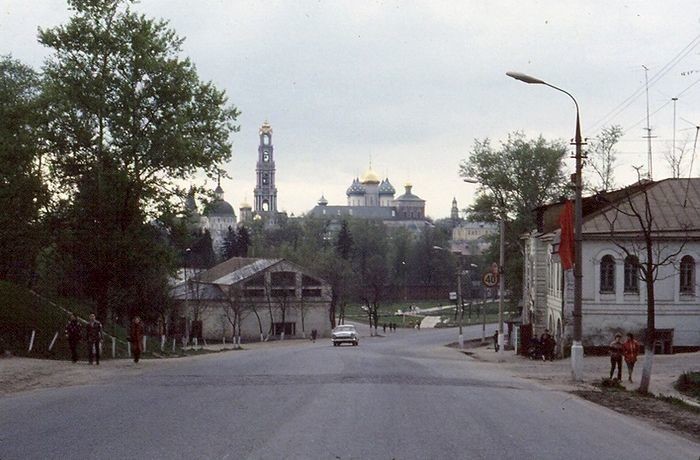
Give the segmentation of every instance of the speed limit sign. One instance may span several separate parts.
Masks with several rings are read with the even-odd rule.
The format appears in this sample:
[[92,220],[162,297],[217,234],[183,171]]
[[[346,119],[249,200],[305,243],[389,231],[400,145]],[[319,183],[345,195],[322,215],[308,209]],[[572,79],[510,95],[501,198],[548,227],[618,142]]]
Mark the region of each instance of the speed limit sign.
[[482,282],[484,286],[489,287],[495,287],[498,282],[498,275],[497,273],[489,272],[485,272],[482,278]]

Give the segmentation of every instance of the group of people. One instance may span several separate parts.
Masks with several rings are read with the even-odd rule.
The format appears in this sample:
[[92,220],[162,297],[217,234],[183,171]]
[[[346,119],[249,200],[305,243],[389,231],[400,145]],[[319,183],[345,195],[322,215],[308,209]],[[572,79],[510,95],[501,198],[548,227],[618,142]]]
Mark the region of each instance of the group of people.
[[[102,341],[102,326],[100,322],[96,320],[95,314],[90,314],[89,321],[85,324],[84,335],[88,350],[88,361],[91,366],[94,360],[96,365],[100,365],[100,345]],[[77,348],[83,334],[83,329],[79,323],[75,315],[71,313],[70,318],[65,329],[65,333],[68,340],[72,362],[75,363],[78,361],[78,353]]]
[[392,322],[390,323],[383,323],[383,332],[386,333],[387,327],[388,327],[390,331],[396,331],[396,324]]
[[[93,363],[100,365],[100,358],[101,346],[103,338],[103,330],[102,325],[96,318],[95,314],[90,314],[88,322],[84,325],[84,331],[74,313],[71,313],[67,324],[65,328],[65,334],[69,345],[72,363],[77,363],[78,359],[78,345],[84,335],[88,350],[88,361],[91,366]],[[134,362],[138,363],[142,351],[143,329],[143,324],[137,315],[132,321],[129,333],[129,339]]]
[[[532,359],[541,359],[544,361],[548,360],[553,361],[555,357],[556,342],[549,329],[545,329],[539,338],[535,337],[531,338],[528,347],[527,352],[531,360]],[[494,342],[497,338],[497,330],[494,334]]]
[[622,380],[622,360],[623,357],[628,369],[628,381],[632,382],[632,375],[635,364],[637,360],[640,349],[640,343],[634,339],[634,335],[628,332],[626,341],[622,343],[622,333],[615,333],[615,339],[609,346],[609,351],[611,364],[610,373],[611,380],[617,367],[617,380]]

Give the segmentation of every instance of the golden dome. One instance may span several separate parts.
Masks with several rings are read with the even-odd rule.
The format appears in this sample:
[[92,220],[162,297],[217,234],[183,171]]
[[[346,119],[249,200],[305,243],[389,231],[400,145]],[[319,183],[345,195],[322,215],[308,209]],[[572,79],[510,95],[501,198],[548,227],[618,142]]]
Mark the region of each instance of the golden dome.
[[259,130],[259,134],[270,134],[272,133],[272,129],[268,121],[266,119]]
[[372,170],[371,165],[368,170],[362,175],[360,183],[365,184],[378,184],[380,183],[380,179],[378,175]]

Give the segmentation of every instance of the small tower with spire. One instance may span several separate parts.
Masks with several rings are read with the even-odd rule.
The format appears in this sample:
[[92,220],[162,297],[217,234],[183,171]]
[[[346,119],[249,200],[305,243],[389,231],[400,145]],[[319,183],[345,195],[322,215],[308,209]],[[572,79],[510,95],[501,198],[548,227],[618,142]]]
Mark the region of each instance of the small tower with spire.
[[458,209],[456,197],[453,197],[451,211],[451,220],[455,223],[456,223],[460,220],[459,217],[459,209]]

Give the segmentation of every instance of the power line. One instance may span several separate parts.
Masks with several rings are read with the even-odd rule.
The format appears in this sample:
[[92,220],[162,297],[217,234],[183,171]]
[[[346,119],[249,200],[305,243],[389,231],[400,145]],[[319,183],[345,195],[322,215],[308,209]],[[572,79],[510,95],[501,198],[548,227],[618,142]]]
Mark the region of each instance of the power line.
[[[647,85],[643,84],[638,88],[628,97],[588,128],[588,132],[596,131],[598,127],[609,123],[623,112],[641,95],[642,95],[647,87]],[[684,58],[696,47],[700,40],[700,34],[694,38],[656,73],[651,78],[648,86],[652,86],[664,76],[679,62]]]

